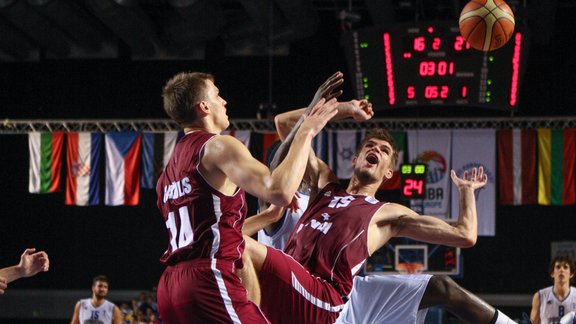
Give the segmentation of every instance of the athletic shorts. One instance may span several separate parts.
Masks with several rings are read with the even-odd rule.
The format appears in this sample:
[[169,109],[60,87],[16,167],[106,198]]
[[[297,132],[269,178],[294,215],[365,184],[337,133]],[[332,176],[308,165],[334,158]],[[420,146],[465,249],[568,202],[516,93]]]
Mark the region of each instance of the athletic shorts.
[[213,259],[202,259],[200,260],[189,260],[180,262],[176,265],[167,267],[159,280],[157,294],[157,301],[160,317],[165,324],[212,323],[269,323],[257,305],[247,299],[247,292],[234,270],[233,262]]
[[408,274],[406,275],[371,275],[364,277],[357,276],[354,280],[353,287],[349,300],[346,304],[336,323],[352,323],[357,324],[364,323],[368,324],[377,323],[411,324],[419,324],[424,323],[427,311],[427,309],[418,309],[428,283],[432,276],[427,274],[420,274],[414,275]]
[[333,323],[344,305],[341,295],[331,286],[329,282],[312,275],[302,266],[290,256],[279,250],[267,246],[267,256],[260,273],[261,297],[261,308],[271,322],[275,324],[280,323]]

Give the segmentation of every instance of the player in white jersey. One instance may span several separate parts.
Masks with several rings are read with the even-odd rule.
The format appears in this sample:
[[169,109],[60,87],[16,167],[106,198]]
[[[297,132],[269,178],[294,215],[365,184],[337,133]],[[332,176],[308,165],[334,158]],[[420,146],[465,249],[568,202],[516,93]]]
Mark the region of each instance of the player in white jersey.
[[569,286],[574,277],[575,265],[573,260],[565,256],[557,256],[552,261],[550,265],[550,275],[553,280],[553,286],[542,289],[535,293],[533,297],[531,315],[531,319],[534,324],[555,324],[560,323],[560,319],[567,314],[576,310],[576,288]]
[[122,315],[120,309],[113,303],[105,299],[108,293],[109,286],[107,277],[102,275],[94,277],[92,285],[93,298],[81,299],[76,303],[73,316],[70,324],[122,324]]

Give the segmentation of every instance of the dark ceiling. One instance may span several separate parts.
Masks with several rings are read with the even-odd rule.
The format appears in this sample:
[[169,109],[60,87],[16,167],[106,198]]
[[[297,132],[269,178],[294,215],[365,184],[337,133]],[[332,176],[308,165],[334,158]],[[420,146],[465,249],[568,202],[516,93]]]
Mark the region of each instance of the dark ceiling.
[[[465,1],[458,0],[219,0],[0,0],[0,61],[33,61],[42,59],[93,58],[114,58],[126,56],[132,59],[203,59],[207,43],[218,41],[224,43],[226,55],[263,55],[270,47],[275,55],[287,55],[289,43],[315,35],[318,29],[322,12],[328,12],[334,20],[339,19],[343,25],[350,27],[411,19],[456,19]],[[543,0],[533,2],[534,11],[541,15],[551,16],[558,4],[572,0]],[[519,13],[523,13],[528,0],[508,0],[509,4]]]
[[[172,73],[183,70],[198,70],[214,73],[232,107],[231,117],[253,117],[261,102],[278,103],[281,110],[306,103],[311,93],[324,78],[338,69],[347,72],[343,51],[338,44],[342,31],[370,26],[417,20],[448,20],[456,22],[460,11],[467,0],[0,0],[0,105],[4,118],[45,118],[164,117],[158,91]],[[521,113],[532,115],[573,115],[571,108],[576,96],[572,88],[575,81],[576,67],[570,55],[575,47],[574,39],[576,0],[507,0],[515,13],[518,23],[527,25],[533,34],[523,89]],[[345,95],[351,96],[351,89],[345,89]]]

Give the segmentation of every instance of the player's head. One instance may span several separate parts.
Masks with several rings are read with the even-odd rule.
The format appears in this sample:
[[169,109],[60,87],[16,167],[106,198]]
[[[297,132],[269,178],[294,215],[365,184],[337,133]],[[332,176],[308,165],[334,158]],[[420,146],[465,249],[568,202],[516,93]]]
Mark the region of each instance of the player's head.
[[197,119],[197,105],[201,102],[208,99],[210,89],[214,81],[214,77],[210,74],[198,72],[182,72],[172,77],[166,84],[163,89],[162,94],[164,105],[164,109],[170,118],[182,126],[184,126]]
[[92,281],[92,288],[93,296],[99,299],[105,298],[107,296],[109,288],[109,282],[107,277],[103,275],[99,275],[95,277],[94,277]]
[[353,162],[354,168],[354,174],[361,180],[382,182],[390,178],[398,157],[396,146],[393,137],[387,130],[379,128],[374,128],[369,131],[357,149]]
[[555,283],[561,283],[565,281],[572,282],[574,277],[575,268],[575,264],[573,260],[566,256],[555,256],[552,260],[550,264],[550,273],[551,277]]

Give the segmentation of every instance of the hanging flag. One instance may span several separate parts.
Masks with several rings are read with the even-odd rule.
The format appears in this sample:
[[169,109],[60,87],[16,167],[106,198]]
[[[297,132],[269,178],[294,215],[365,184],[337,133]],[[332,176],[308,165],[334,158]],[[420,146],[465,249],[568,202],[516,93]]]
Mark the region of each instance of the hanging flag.
[[[496,200],[496,133],[494,129],[458,129],[452,131],[452,168],[460,178],[465,171],[483,166],[484,172],[488,178],[488,182],[482,189],[475,192],[476,199],[477,221],[478,235],[483,236],[495,236]],[[460,209],[460,196],[456,187],[452,183],[451,198],[451,217],[454,221],[458,218]]]
[[422,200],[411,200],[410,204],[411,208],[421,213],[432,215],[445,220],[450,220],[450,209],[449,209],[451,181],[450,177],[451,163],[450,155],[451,151],[451,130],[410,130],[407,132],[409,161],[413,163],[423,163],[427,164],[426,186],[426,199]]
[[98,205],[100,202],[100,159],[102,147],[102,133],[76,132],[67,133],[67,157],[66,190],[65,204],[82,206],[93,205]]
[[64,132],[45,133],[33,132],[28,134],[30,158],[29,177],[29,193],[49,193],[59,191],[61,187],[62,149],[63,151],[64,136]]
[[364,136],[365,130],[336,130],[334,131],[328,131],[329,145],[329,165],[339,179],[350,179],[352,175],[353,171],[352,161],[356,153],[357,148]]
[[390,132],[394,140],[396,146],[396,150],[398,154],[398,158],[394,167],[392,178],[382,183],[379,189],[382,190],[394,190],[400,188],[400,165],[404,162],[404,158],[406,147],[406,133],[402,131]]
[[169,132],[153,133],[144,132],[142,135],[142,168],[141,187],[147,189],[155,189],[157,179],[163,171],[174,151],[180,133],[177,131],[167,131]]
[[536,152],[537,142],[537,132],[533,129],[500,129],[498,133],[498,168],[499,196],[500,204],[505,205],[516,205],[537,204],[537,188],[536,184],[537,174],[537,156]]
[[249,147],[250,143],[251,131],[247,130],[237,130],[233,131],[224,131],[220,134],[225,135],[229,135],[236,138],[241,142],[247,147]]
[[106,161],[106,183],[105,204],[109,206],[126,205],[137,205],[139,202],[140,189],[141,163],[140,155],[141,145],[141,134],[137,132],[113,132],[105,134]]
[[538,129],[539,176],[538,177],[538,203],[541,205],[570,205],[576,203],[575,186],[575,182],[576,140],[576,129]]

